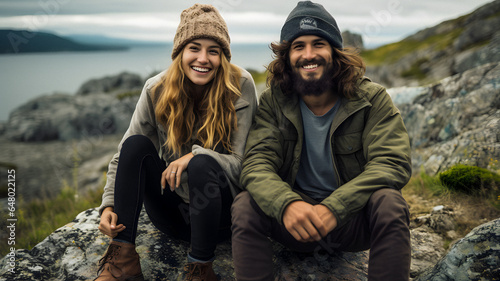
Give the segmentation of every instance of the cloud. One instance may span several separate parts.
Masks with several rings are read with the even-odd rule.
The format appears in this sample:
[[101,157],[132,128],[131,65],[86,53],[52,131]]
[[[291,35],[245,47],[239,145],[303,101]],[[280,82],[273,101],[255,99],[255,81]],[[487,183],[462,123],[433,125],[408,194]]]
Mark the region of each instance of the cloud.
[[[141,40],[158,41],[172,41],[179,21],[181,11],[191,6],[197,0],[181,1],[152,0],[145,2],[126,0],[109,0],[104,2],[97,0],[78,1],[74,0],[2,0],[0,12],[0,28],[9,28],[52,31],[61,35],[76,34],[95,34]],[[334,16],[341,30],[350,30],[361,34],[369,45],[378,45],[399,40],[421,29],[435,25],[444,20],[453,18],[471,11],[489,0],[477,0],[475,5],[465,0],[460,1],[446,0],[417,0],[352,0],[349,5],[339,1],[319,1]],[[272,1],[264,0],[249,1],[237,0],[210,0],[205,3],[212,4],[218,8],[228,24],[230,34],[233,43],[245,43],[252,42],[267,43],[277,40],[282,26],[288,14],[296,5],[296,1],[276,0]]]
[[[59,15],[32,15],[5,17],[0,18],[0,28],[9,28],[34,30],[50,30],[60,35],[87,34],[99,33],[107,36],[152,41],[172,41],[180,20],[179,15],[171,13],[107,13],[101,14]],[[282,15],[268,13],[242,12],[244,13],[228,12],[225,16],[233,43],[249,43],[254,42],[267,43],[279,33],[281,26],[285,19]]]

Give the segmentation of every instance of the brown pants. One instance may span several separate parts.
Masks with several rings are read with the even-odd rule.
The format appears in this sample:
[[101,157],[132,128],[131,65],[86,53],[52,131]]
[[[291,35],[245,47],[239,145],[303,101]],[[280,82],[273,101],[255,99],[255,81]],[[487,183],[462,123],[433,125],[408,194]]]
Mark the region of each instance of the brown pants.
[[408,280],[411,255],[409,224],[409,213],[407,204],[399,191],[387,188],[376,191],[361,212],[355,216],[343,226],[331,232],[319,242],[304,243],[295,240],[285,227],[276,220],[264,214],[248,192],[244,191],[235,198],[232,207],[232,246],[234,266],[237,280],[274,280],[273,271],[273,254],[271,242],[268,236],[294,251],[312,253],[322,250],[330,253],[334,250],[343,251],[360,251],[370,249],[369,258],[368,279],[389,281]]

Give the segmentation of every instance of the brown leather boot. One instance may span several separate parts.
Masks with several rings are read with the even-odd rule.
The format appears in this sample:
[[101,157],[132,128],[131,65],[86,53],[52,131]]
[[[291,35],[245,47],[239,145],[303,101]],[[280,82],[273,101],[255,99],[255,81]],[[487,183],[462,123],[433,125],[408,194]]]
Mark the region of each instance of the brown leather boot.
[[117,280],[124,281],[143,281],[144,279],[141,268],[139,256],[135,249],[135,244],[112,241],[109,246],[106,253],[99,262],[98,276],[94,281],[113,281]]
[[218,280],[212,268],[212,262],[201,263],[197,262],[193,262],[191,263],[187,263],[184,268],[184,270],[186,273],[186,281],[216,281]]

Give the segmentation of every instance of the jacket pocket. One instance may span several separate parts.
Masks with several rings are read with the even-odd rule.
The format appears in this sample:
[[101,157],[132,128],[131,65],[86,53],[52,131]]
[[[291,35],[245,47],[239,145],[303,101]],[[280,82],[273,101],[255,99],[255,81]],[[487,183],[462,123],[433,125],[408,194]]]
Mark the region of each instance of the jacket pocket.
[[344,135],[336,136],[333,143],[334,147],[335,160],[338,168],[339,175],[344,183],[349,181],[358,175],[363,172],[366,161],[363,153],[362,138],[362,132],[356,132],[354,133],[346,134]]

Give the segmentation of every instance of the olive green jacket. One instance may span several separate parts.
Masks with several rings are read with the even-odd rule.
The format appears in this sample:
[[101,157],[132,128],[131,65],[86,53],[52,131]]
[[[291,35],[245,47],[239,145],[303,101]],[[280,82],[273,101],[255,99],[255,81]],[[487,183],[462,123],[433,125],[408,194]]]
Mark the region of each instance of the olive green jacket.
[[[364,78],[358,82],[359,88],[355,97],[349,100],[343,99],[330,128],[331,150],[339,187],[320,203],[328,207],[337,219],[338,226],[343,225],[364,207],[373,192],[382,188],[401,189],[408,181],[411,175],[410,150],[409,138],[400,113],[383,87]],[[266,214],[277,219],[281,223],[284,210],[291,202],[304,199],[292,189],[298,172],[303,142],[303,128],[298,95],[284,95],[279,87],[272,87],[263,92],[260,98],[258,110],[248,136],[240,181],[243,187],[249,192],[260,207]]]

